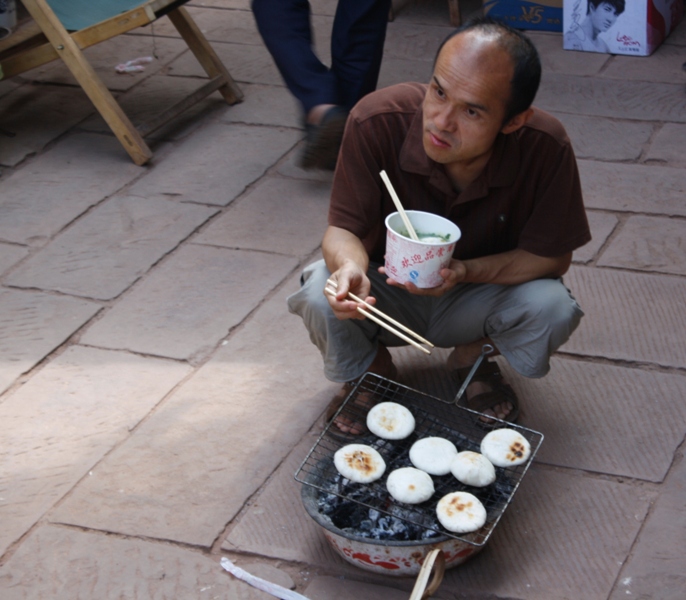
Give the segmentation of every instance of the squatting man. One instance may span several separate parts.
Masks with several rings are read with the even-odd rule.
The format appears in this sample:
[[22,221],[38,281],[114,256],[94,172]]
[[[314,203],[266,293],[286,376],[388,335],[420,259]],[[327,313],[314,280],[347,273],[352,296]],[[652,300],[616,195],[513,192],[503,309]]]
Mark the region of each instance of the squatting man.
[[[384,88],[364,97],[350,113],[333,181],[327,228],[322,241],[323,259],[304,269],[301,289],[287,299],[290,311],[300,316],[323,357],[325,377],[345,384],[329,406],[331,416],[348,395],[354,382],[368,371],[393,379],[397,374],[388,348],[404,342],[357,312],[359,303],[346,298],[350,291],[440,347],[452,348],[447,365],[458,382],[462,382],[487,342],[523,377],[540,378],[548,373],[550,356],[568,339],[584,314],[560,278],[570,267],[573,251],[590,240],[575,156],[563,126],[549,114],[532,106],[542,74],[539,56],[531,41],[522,33],[487,17],[470,20],[451,34],[439,48],[429,84],[407,83]],[[396,209],[378,173],[385,169],[406,209],[437,213],[456,223],[462,232],[449,267],[441,271],[442,283],[433,289],[420,289],[410,283],[402,285],[384,274],[385,217]],[[519,401],[494,361],[484,360],[463,396],[463,404],[485,415],[513,421],[519,414]],[[360,434],[362,425],[338,418],[336,425],[343,431]],[[335,297],[324,293],[328,278],[337,284]]]

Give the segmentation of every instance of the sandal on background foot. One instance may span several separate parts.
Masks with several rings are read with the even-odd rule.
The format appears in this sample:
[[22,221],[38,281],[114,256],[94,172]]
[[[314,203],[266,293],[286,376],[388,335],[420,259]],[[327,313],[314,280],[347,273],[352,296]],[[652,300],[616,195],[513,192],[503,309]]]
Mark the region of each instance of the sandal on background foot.
[[307,170],[315,169],[334,170],[336,163],[348,114],[347,110],[339,106],[335,106],[326,111],[319,124],[305,124],[306,133],[305,146],[299,162],[301,168]]
[[[345,383],[332,399],[325,412],[325,422],[330,432],[341,436],[352,437],[359,436],[367,432],[366,421],[366,415],[380,400],[371,392],[363,389],[358,391],[346,406],[345,410],[336,417],[338,412],[353,391],[360,378],[353,381]],[[397,368],[391,364],[390,372],[387,378],[392,379],[397,379]]]
[[[515,422],[519,415],[519,401],[512,387],[504,381],[500,368],[496,362],[485,360],[480,364],[470,382],[468,388],[477,381],[483,384],[490,390],[468,397],[467,390],[458,401],[458,405],[481,413],[490,409],[495,413],[494,407],[509,402],[512,406],[512,410],[502,419],[509,422]],[[472,366],[454,369],[452,373],[455,380],[462,386],[471,370]],[[492,423],[493,416],[485,415],[488,421],[482,419],[485,424]]]

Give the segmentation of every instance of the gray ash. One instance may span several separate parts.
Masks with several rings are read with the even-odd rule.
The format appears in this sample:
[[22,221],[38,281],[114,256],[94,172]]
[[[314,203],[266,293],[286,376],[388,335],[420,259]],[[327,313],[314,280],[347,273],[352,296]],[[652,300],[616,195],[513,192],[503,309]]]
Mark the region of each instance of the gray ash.
[[[434,517],[423,526],[407,521],[408,517],[416,521],[416,511],[404,508],[388,500],[386,492],[383,499],[378,497],[379,488],[363,489],[370,486],[359,486],[338,475],[331,484],[331,491],[336,493],[320,492],[318,499],[319,512],[330,519],[333,525],[346,533],[375,540],[416,541],[431,539],[440,535],[435,529],[440,528],[437,521]],[[367,505],[385,505],[385,510],[392,514],[386,514]],[[344,498],[336,494],[341,492],[341,487],[347,488]]]

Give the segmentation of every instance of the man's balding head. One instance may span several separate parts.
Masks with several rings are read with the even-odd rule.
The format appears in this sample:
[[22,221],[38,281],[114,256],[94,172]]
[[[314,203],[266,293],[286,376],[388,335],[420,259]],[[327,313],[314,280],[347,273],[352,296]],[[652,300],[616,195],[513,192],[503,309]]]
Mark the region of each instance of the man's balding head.
[[469,20],[450,34],[441,44],[436,55],[436,61],[443,50],[450,51],[449,41],[456,36],[470,32],[477,32],[492,40],[507,53],[512,62],[513,68],[510,96],[507,102],[507,107],[504,124],[508,122],[515,116],[527,110],[532,104],[540,84],[541,72],[540,57],[533,43],[521,32],[503,23],[488,17],[476,17]]

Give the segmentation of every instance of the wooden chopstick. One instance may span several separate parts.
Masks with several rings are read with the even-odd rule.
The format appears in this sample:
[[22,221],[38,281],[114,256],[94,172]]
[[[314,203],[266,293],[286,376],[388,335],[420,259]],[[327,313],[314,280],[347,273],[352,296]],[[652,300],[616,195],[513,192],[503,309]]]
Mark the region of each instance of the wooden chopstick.
[[[357,307],[358,312],[359,312],[397,336],[426,353],[431,354],[430,350],[425,348],[416,342],[392,327],[387,323],[376,317],[368,311],[375,313],[414,337],[421,342],[433,348],[433,344],[413,331],[382,312],[375,307],[349,292],[348,296],[354,300],[364,305],[369,310]],[[336,296],[337,283],[330,279],[326,281],[331,287],[324,290],[331,295]]]
[[388,190],[399,214],[405,225],[411,238],[415,241],[419,241],[417,234],[403,207],[401,202],[385,171],[386,170],[381,170],[380,175]]
[[[358,306],[356,310],[371,320],[375,322],[390,332],[427,354],[431,354],[431,351],[392,327],[388,324],[364,309]],[[336,296],[336,291],[331,288],[325,288],[325,292],[333,296]]]
[[[348,296],[354,300],[364,305],[368,309],[377,314],[402,330],[416,338],[416,339],[432,348],[435,346],[432,343],[405,326],[384,313],[372,305],[366,302],[349,291]],[[337,283],[329,278],[326,283],[333,287],[332,288],[337,289]]]

